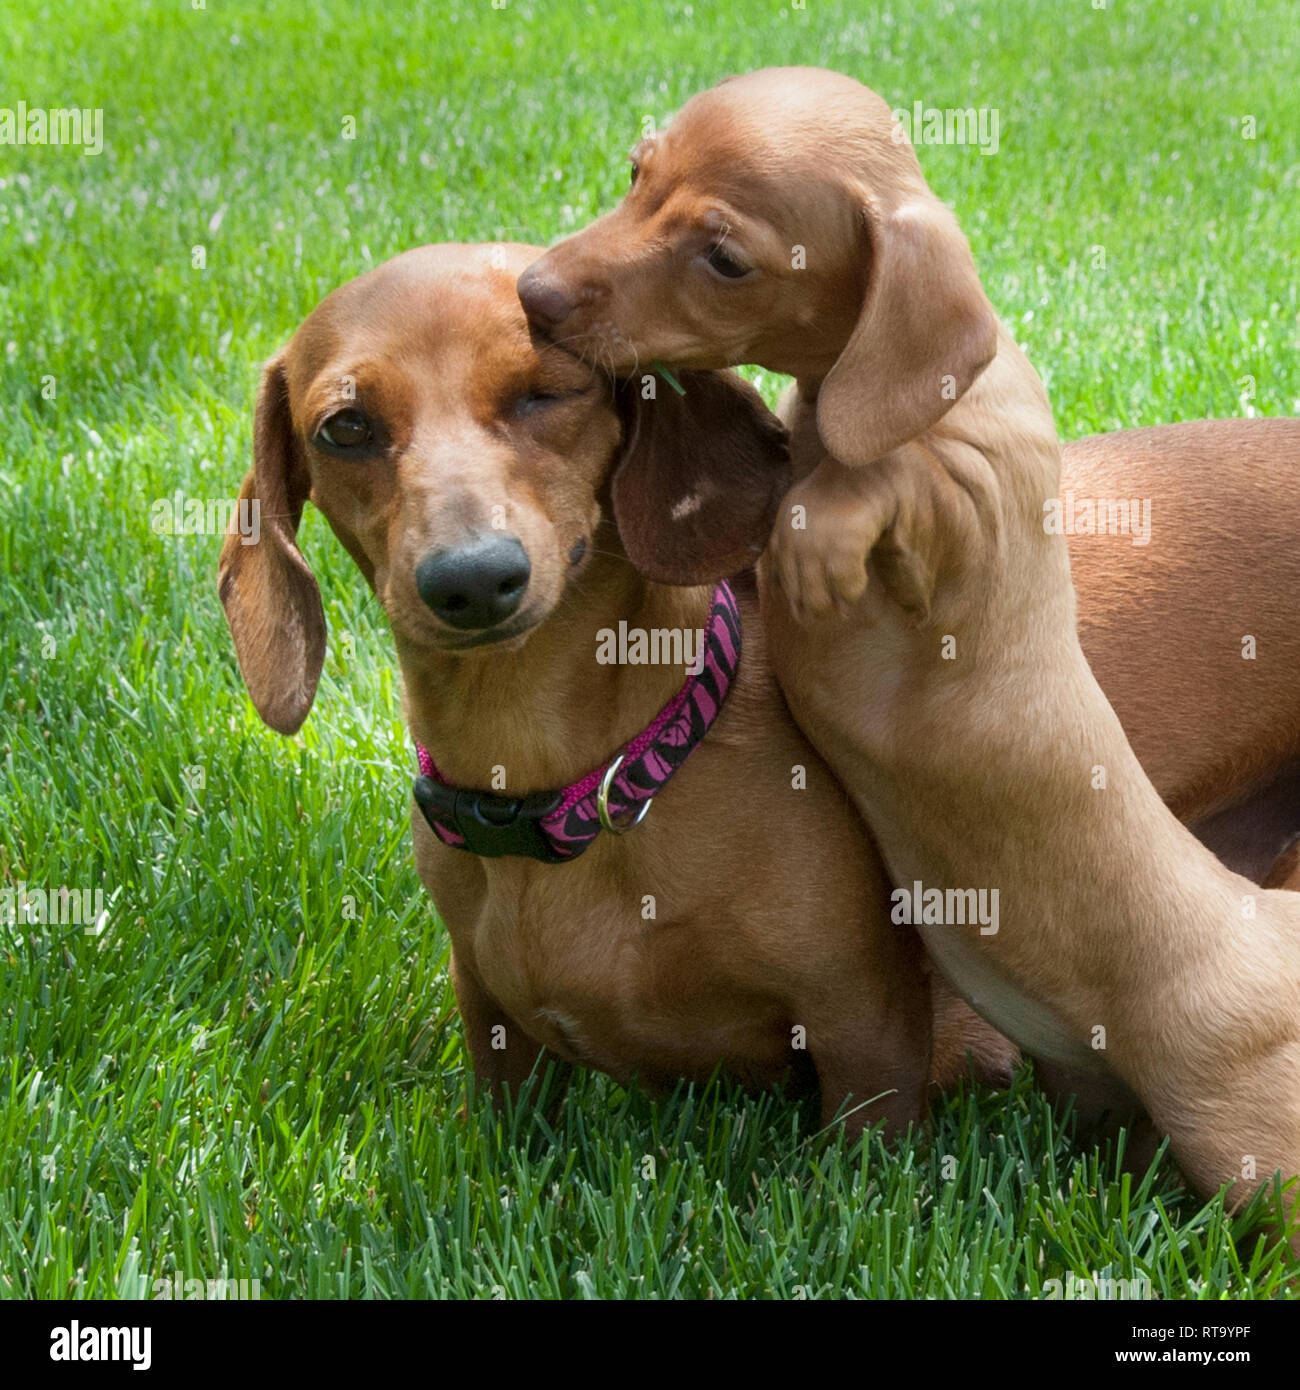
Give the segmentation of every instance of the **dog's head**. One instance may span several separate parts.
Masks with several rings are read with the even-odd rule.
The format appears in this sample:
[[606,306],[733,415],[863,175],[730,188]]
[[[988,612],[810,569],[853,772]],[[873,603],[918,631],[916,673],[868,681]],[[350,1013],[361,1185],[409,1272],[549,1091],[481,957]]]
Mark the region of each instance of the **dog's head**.
[[559,607],[567,589],[593,564],[603,513],[611,509],[627,556],[650,579],[679,585],[710,582],[751,562],[766,539],[789,472],[784,432],[750,386],[728,373],[685,373],[678,390],[654,376],[615,382],[531,335],[513,285],[537,251],[523,246],[435,246],[406,253],[332,293],[265,368],[255,413],[253,462],[240,497],[260,507],[260,538],[252,545],[233,528],[221,551],[219,589],[246,684],[262,719],[280,732],[295,732],[310,709],[324,656],[325,626],[319,589],[295,538],[306,501],[318,506],[377,594],[402,644],[470,659],[520,644]]
[[706,369],[747,362],[822,382],[818,418],[824,445],[844,463],[867,463],[930,427],[963,394],[996,351],[996,319],[979,283],[967,243],[951,214],[928,188],[909,143],[884,100],[848,77],[816,68],[767,69],[727,81],[689,101],[666,132],[640,142],[632,153],[632,186],[617,209],[553,248],[525,271],[518,287],[532,324],[570,351],[624,372],[651,361]]

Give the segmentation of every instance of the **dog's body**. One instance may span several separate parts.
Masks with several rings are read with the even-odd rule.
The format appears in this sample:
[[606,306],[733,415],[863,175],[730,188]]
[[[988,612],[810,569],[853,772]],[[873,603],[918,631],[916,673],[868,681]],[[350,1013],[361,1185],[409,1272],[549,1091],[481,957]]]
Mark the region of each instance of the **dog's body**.
[[[480,860],[437,841],[418,812],[413,818],[417,866],[453,937],[455,986],[478,1076],[519,1085],[542,1050],[659,1089],[681,1078],[704,1080],[720,1065],[753,1086],[798,1079],[796,1063],[812,1060],[827,1122],[844,1101],[862,1105],[850,1127],[884,1118],[891,1133],[920,1118],[928,1062],[929,998],[916,943],[892,930],[877,909],[887,890],[871,841],[828,771],[793,724],[766,665],[756,601],[740,594],[745,652],[723,714],[635,830],[620,837],[604,834],[572,864],[547,865],[520,858]],[[624,621],[644,629],[703,629],[712,597],[707,589],[668,590],[645,581],[620,560],[613,526],[602,526],[584,594],[518,651],[469,662],[431,655],[403,660],[410,728],[466,786],[489,786],[493,766],[506,765],[523,792],[563,785],[603,761],[652,717],[643,667],[592,668],[599,633]],[[995,1069],[1007,1066],[1007,1046],[960,1013],[944,1020],[962,1032],[942,1038],[939,1081],[956,1078],[965,1046],[981,1047]],[[682,672],[659,669],[659,695],[666,704]]]
[[[775,69],[733,80],[694,99],[664,136],[638,147],[634,188],[620,207],[531,266],[519,286],[532,321],[574,352],[599,354],[618,371],[641,359],[700,369],[748,360],[799,378],[791,419],[795,484],[764,560],[764,609],[774,663],[798,721],[845,784],[876,833],[892,880],[941,892],[997,888],[1002,899],[997,933],[923,920],[929,950],[960,991],[1043,1062],[1049,1080],[1098,1116],[1149,1112],[1200,1190],[1231,1182],[1239,1200],[1275,1171],[1300,1172],[1300,898],[1260,891],[1219,863],[1161,804],[1080,649],[1066,540],[1044,521],[1060,490],[1060,452],[1050,408],[1036,374],[994,317],[954,219],[933,196],[880,98],[837,74]],[[1259,771],[1213,757],[1215,737],[1233,740],[1215,720],[1200,748],[1211,768],[1161,778],[1169,794],[1230,798],[1252,789]],[[1285,779],[1295,735],[1293,689],[1282,703],[1291,725],[1273,732],[1274,698],[1259,702],[1274,773]],[[1272,697],[1297,668],[1272,653],[1261,684]],[[1210,658],[1215,676],[1243,658],[1241,643]],[[1159,713],[1135,694],[1130,718]],[[1155,757],[1166,728],[1140,739]],[[1274,585],[1289,602],[1296,585]]]
[[[323,625],[318,592],[292,537],[308,494],[367,576],[391,619],[403,673],[408,725],[451,784],[523,794],[561,787],[597,767],[648,724],[683,684],[681,667],[599,664],[600,633],[617,627],[696,632],[708,622],[714,586],[673,588],[649,582],[627,562],[618,533],[645,524],[636,508],[653,503],[654,471],[697,454],[710,466],[746,450],[762,453],[764,469],[784,464],[784,435],[749,388],[723,374],[699,374],[647,416],[562,352],[533,348],[512,285],[532,251],[509,248],[509,272],[493,267],[501,248],[432,247],[400,257],[330,296],[268,368],[259,400],[255,464],[242,493],[262,499],[263,541],[247,548],[232,537],[223,552],[221,590],[245,678],[262,717],[289,733],[306,717],[319,671]],[[516,857],[482,859],[439,841],[417,809],[412,816],[418,868],[453,936],[453,976],[476,1074],[489,1083],[521,1084],[544,1054],[658,1085],[725,1067],[755,1085],[815,1072],[827,1120],[848,1103],[850,1128],[881,1120],[892,1134],[922,1116],[931,1059],[931,996],[919,940],[880,910],[888,892],[874,847],[851,803],[792,721],[767,664],[752,580],[735,585],[744,631],[743,655],[720,717],[630,833],[601,833],[581,857],[559,865]],[[476,546],[495,509],[532,560],[522,606],[498,628],[464,629],[434,616],[426,558]],[[965,1070],[968,1049],[983,1077],[1002,1080],[1016,1057],[1011,1046],[943,989],[935,1000],[934,1080],[946,1084]],[[371,440],[339,452],[319,443],[341,411],[348,434]]]
[[[1125,498],[1135,514],[1141,504],[1152,526],[1149,538],[1119,533],[1069,536],[1070,567],[1077,596],[1080,642],[1144,769],[1170,809],[1231,868],[1269,887],[1300,887],[1295,850],[1300,827],[1300,639],[1294,597],[1300,590],[1300,556],[1289,502],[1300,470],[1300,420],[1241,419],[1159,426],[1071,442],[1062,451],[1062,505]],[[1261,581],[1243,587],[1241,566],[1253,565],[1264,573]],[[1237,480],[1230,499],[1220,492],[1226,471]]]
[[[932,1004],[912,933],[889,922],[889,888],[860,819],[791,720],[770,676],[753,592],[737,583],[746,650],[721,717],[632,833],[602,837],[576,862],[552,866],[521,858],[482,860],[439,842],[417,809],[412,824],[420,873],[452,932],[455,982],[476,1073],[490,1083],[520,1084],[541,1055],[573,1060],[654,1084],[707,1075],[720,1063],[756,1085],[816,1072],[827,1117],[851,1099],[850,1127],[881,1118],[894,1131],[920,1114],[933,1010],[932,1084],[945,1085],[973,1066],[986,1081],[1005,1077],[1015,1050],[936,980]],[[711,588],[654,585],[624,560],[618,530],[597,498],[623,428],[611,403],[594,403],[550,439],[576,477],[564,503],[543,502],[592,537],[585,567],[562,581],[563,600],[523,640],[456,654],[442,644],[457,635],[424,618],[407,576],[433,541],[463,532],[485,508],[503,504],[513,526],[539,502],[529,491],[556,475],[555,460],[524,437],[503,451],[480,431],[501,429],[503,386],[525,392],[544,366],[519,324],[506,273],[491,271],[487,253],[436,247],[398,260],[331,299],[268,369],[259,403],[255,465],[243,493],[263,501],[266,550],[230,540],[223,554],[222,591],[248,686],[267,721],[290,732],[307,714],[324,646],[318,593],[292,538],[305,497],[311,494],[393,617],[412,731],[455,784],[486,787],[503,767],[510,791],[558,787],[599,762],[649,720],[682,681],[677,669],[597,664],[598,635],[624,621],[641,630],[698,630],[708,618]],[[347,377],[393,450],[382,461],[329,458],[311,445],[320,420],[351,397],[335,397]],[[1127,459],[1129,484],[1150,490],[1126,434],[1080,445],[1096,469]],[[551,519],[529,538],[537,582],[555,605],[561,562],[543,564]],[[714,462],[715,439],[707,417],[663,426],[684,455],[690,434]],[[1155,608],[1177,612],[1178,564],[1164,571],[1176,590],[1146,595]],[[1239,497],[1208,476],[1206,506],[1224,507]],[[1194,726],[1179,733],[1196,757],[1211,742]],[[687,380],[692,399],[720,386],[704,376]],[[1237,579],[1251,587],[1260,571],[1243,556]],[[1173,756],[1170,764],[1199,786],[1201,770]],[[721,382],[749,419],[753,400]],[[1148,655],[1159,670],[1172,653],[1158,646]],[[1073,481],[1086,490],[1096,478],[1081,468]],[[1214,449],[1203,447],[1190,462],[1211,463]],[[642,421],[642,447],[659,447]]]

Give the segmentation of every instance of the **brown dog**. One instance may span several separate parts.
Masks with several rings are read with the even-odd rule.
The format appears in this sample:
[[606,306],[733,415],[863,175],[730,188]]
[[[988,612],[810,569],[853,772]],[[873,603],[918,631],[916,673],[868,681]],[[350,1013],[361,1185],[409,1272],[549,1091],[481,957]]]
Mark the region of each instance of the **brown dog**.
[[[325,627],[317,584],[293,540],[304,503],[311,498],[362,570],[390,618],[402,668],[408,725],[447,783],[525,797],[569,786],[625,748],[684,687],[683,665],[601,664],[597,654],[621,622],[641,632],[692,634],[710,627],[715,588],[659,586],[627,562],[621,536],[657,534],[667,563],[723,574],[738,567],[708,504],[662,527],[663,497],[693,469],[724,486],[728,513],[736,493],[760,499],[740,528],[768,527],[788,473],[784,432],[750,388],[727,373],[686,376],[684,397],[666,387],[656,402],[642,402],[640,384],[617,393],[568,354],[532,343],[513,283],[535,249],[441,246],[410,252],[332,293],[266,368],[256,414],[255,459],[240,496],[261,502],[262,540],[246,547],[232,534],[222,552],[220,590],[244,677],[260,716],[286,734],[306,718],[321,667]],[[930,994],[918,939],[888,923],[883,872],[856,811],[792,721],[767,666],[754,592],[737,583],[744,652],[718,716],[631,834],[601,832],[569,863],[472,854],[441,840],[417,809],[412,818],[419,871],[452,935],[454,983],[477,1076],[518,1085],[545,1054],[658,1085],[725,1067],[755,1085],[815,1069],[826,1120],[848,1104],[852,1129],[880,1120],[892,1134],[921,1118],[930,1056]],[[949,994],[940,996],[936,1079],[953,1080],[969,1046],[990,1080],[1006,1075],[1014,1050]],[[484,837],[484,854],[500,847],[473,817],[500,812],[501,796],[435,810],[445,829]]]
[[[1227,870],[1170,815],[1138,763],[1079,646],[1066,542],[1051,520],[1062,478],[1054,423],[1039,379],[995,319],[954,219],[930,192],[884,101],[845,77],[803,69],[752,73],[693,99],[664,138],[637,147],[633,189],[619,209],[551,252],[519,282],[531,319],[572,350],[598,353],[617,370],[648,359],[699,369],[747,360],[800,378],[791,416],[796,483],[763,566],[777,593],[764,594],[772,658],[797,719],[849,789],[876,833],[893,881],[917,888],[900,907],[959,990],[1044,1064],[1052,1082],[1097,1112],[1149,1111],[1202,1191],[1230,1181],[1241,1199],[1274,1171],[1300,1172],[1300,899],[1264,892]],[[1269,748],[1295,751],[1294,636],[1270,653],[1261,714],[1285,710],[1288,728],[1269,727]],[[1239,614],[1235,647],[1203,656],[1216,684],[1297,590],[1273,577],[1264,603]],[[1264,761],[1285,778],[1274,751],[1236,772],[1196,774],[1180,782],[1185,796],[1241,797]],[[951,917],[967,892],[1000,893],[1000,923],[985,933]],[[1283,423],[1259,447],[1267,453],[1296,435]]]

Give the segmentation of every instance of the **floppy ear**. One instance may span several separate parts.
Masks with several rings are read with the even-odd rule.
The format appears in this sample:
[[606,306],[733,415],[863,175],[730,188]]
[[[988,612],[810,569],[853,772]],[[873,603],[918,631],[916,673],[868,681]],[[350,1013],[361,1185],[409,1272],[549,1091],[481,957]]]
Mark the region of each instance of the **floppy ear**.
[[683,393],[655,377],[655,399],[642,399],[642,378],[616,384],[615,390],[624,433],[622,452],[610,485],[613,509],[624,548],[635,567],[653,581],[681,586],[713,582],[753,564],[768,540],[780,500],[791,483],[787,432],[752,386],[729,371],[685,371],[678,376]]
[[243,481],[239,498],[257,507],[256,540],[246,546],[239,532],[237,513],[224,540],[219,567],[219,594],[234,641],[239,666],[254,705],[265,724],[286,735],[297,732],[311,707],[324,658],[325,622],[318,586],[295,540],[310,485],[304,462],[294,444],[283,359],[277,356],[263,372],[257,403],[254,428],[254,465]]
[[930,428],[963,395],[996,352],[997,320],[978,278],[968,244],[950,211],[929,195],[912,200],[889,212],[880,212],[863,199],[871,256],[865,297],[853,334],[822,384],[817,407],[818,432],[830,453],[845,464],[867,464]]

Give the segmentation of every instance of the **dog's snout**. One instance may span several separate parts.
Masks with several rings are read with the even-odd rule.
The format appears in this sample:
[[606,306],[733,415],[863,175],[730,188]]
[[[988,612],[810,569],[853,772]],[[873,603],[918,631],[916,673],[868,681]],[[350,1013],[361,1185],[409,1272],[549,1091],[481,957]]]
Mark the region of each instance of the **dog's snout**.
[[569,293],[553,276],[541,271],[538,265],[533,265],[523,272],[517,283],[517,292],[530,323],[548,334],[560,327],[573,311],[574,303]]
[[516,537],[485,537],[461,547],[431,552],[416,568],[416,586],[422,600],[440,620],[459,630],[481,630],[493,627],[517,611],[529,583],[531,566],[525,549]]

